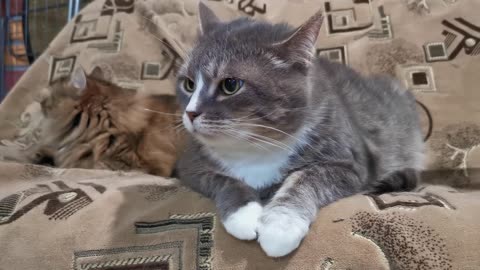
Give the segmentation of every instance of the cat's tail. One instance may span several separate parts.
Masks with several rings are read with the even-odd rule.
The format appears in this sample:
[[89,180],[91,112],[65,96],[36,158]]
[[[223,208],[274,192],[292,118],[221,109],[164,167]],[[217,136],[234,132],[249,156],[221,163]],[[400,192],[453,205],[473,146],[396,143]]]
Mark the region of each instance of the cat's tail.
[[393,192],[401,192],[410,191],[414,189],[417,185],[419,181],[419,174],[418,170],[414,169],[407,168],[402,170],[396,171],[388,175],[381,180],[375,183],[369,193],[378,194]]

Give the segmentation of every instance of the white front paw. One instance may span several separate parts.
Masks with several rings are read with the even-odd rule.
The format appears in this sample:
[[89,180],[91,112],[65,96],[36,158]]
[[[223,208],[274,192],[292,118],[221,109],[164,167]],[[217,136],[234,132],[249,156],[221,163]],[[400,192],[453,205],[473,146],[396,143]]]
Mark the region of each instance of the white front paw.
[[258,229],[258,241],[267,255],[271,257],[279,257],[287,255],[297,248],[304,237],[308,232],[309,222],[301,218],[294,214],[288,214],[293,212],[288,209],[270,209],[262,215]]
[[226,231],[235,237],[242,240],[254,240],[257,236],[257,227],[259,218],[261,215],[263,207],[259,203],[255,202],[249,202],[248,204],[240,208],[235,212],[228,216],[223,223]]

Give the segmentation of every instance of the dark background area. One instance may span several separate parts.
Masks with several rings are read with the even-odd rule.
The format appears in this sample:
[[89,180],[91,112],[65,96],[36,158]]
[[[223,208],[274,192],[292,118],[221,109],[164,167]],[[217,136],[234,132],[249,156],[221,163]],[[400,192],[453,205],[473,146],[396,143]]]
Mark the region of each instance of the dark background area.
[[4,98],[10,89],[11,89],[33,61],[47,48],[50,42],[62,28],[76,13],[93,0],[0,0],[0,7],[0,101]]

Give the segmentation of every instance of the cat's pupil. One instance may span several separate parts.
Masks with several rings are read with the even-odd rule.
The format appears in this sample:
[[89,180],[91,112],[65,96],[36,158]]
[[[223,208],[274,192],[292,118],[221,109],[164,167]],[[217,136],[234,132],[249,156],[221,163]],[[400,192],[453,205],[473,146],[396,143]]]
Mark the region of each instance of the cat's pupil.
[[234,93],[239,90],[242,86],[244,81],[232,78],[228,78],[224,80],[223,80],[221,85],[222,87],[223,92],[228,95],[230,95]]
[[191,80],[189,79],[185,79],[184,84],[185,91],[186,90],[190,92],[193,92],[195,87],[195,83]]

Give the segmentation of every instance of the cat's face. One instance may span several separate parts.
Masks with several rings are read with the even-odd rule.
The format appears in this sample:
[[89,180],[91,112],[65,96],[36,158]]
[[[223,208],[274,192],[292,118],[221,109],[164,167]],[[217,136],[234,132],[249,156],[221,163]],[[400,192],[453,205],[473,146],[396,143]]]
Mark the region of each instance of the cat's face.
[[[303,109],[307,104],[307,94],[305,88],[305,76],[298,72],[290,73],[284,68],[271,61],[268,55],[262,53],[262,48],[255,48],[254,44],[243,43],[243,51],[236,52],[236,41],[232,40],[230,45],[226,40],[226,48],[218,48],[221,44],[212,44],[205,46],[197,46],[192,53],[192,59],[179,76],[177,87],[177,95],[184,110],[183,117],[184,126],[195,136],[205,139],[215,140],[229,138],[233,138],[231,133],[248,132],[281,140],[285,135],[273,129],[279,129],[287,133],[293,133],[303,122]],[[212,52],[221,50],[218,54]],[[265,126],[272,128],[260,127]]]
[[236,20],[229,23],[220,23],[208,9],[200,12],[201,17],[202,33],[189,58],[179,72],[177,83],[177,97],[183,110],[183,124],[192,135],[203,142],[209,144],[253,142],[263,144],[286,140],[303,126],[308,113],[309,95],[311,90],[306,83],[308,74],[308,65],[311,57],[310,46],[302,46],[306,42],[296,44],[295,48],[291,44],[300,31],[295,31],[285,25],[272,25],[245,19]]
[[53,165],[60,167],[93,168],[103,168],[127,170],[132,169],[140,169],[164,176],[170,176],[176,156],[175,141],[178,137],[173,131],[176,109],[173,97],[142,95],[133,90],[122,88],[107,82],[96,67],[88,77],[79,66],[74,71],[69,78],[65,78],[50,85],[49,94],[41,103],[42,111],[45,117],[42,127],[42,141],[38,144],[39,152],[36,163],[46,160]]

